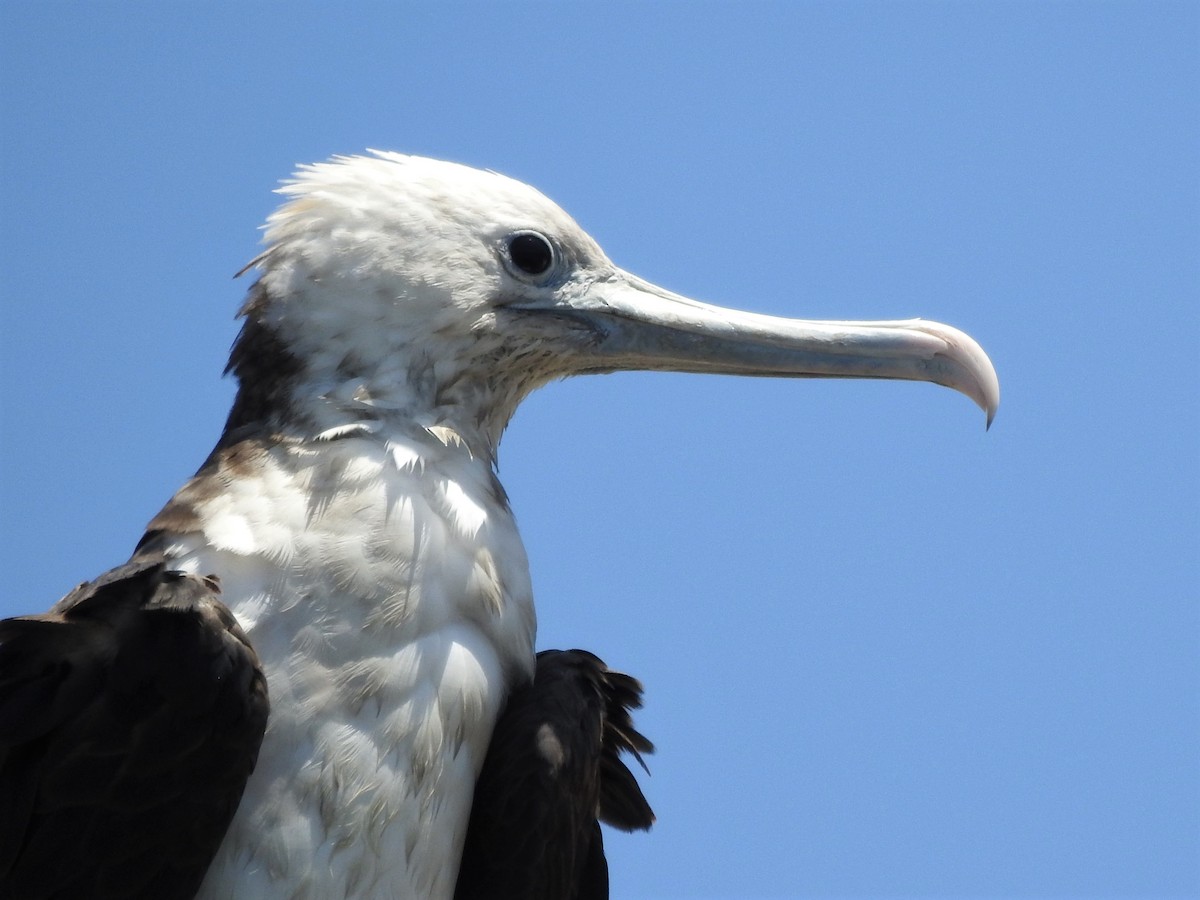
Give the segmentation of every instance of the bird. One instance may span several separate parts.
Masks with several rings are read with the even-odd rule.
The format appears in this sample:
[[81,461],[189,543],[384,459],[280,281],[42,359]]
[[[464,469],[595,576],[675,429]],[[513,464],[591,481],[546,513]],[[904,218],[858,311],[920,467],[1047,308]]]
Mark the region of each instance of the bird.
[[536,388],[567,376],[635,369],[784,377],[872,378],[934,382],[967,395],[992,419],[1000,402],[997,373],[979,343],[957,328],[922,319],[864,322],[790,319],[727,309],[674,294],[619,268],[569,215],[538,190],[493,171],[384,150],[303,165],[279,189],[284,201],[267,219],[261,252],[243,271],[256,270],[227,366],[238,388],[224,428],[198,470],[151,519],[128,562],[69,593],[48,612],[0,622],[0,896],[31,897],[465,898],[472,896],[600,897],[608,888],[598,819],[626,829],[649,828],[654,816],[626,762],[654,749],[632,724],[642,685],[583,650],[535,653],[536,621],[528,562],[496,464],[500,440],[519,403]]

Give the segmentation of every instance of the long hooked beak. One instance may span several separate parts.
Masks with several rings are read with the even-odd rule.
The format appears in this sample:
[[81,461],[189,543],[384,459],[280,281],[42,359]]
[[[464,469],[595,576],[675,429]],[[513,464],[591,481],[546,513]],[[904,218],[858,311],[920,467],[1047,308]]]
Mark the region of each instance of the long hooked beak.
[[592,334],[574,371],[658,370],[762,376],[896,379],[933,382],[964,393],[985,411],[989,427],[999,404],[999,382],[993,365],[978,343],[962,331],[940,323],[918,319],[895,321],[815,321],[783,318],[728,309],[691,300],[619,270],[613,277],[593,283],[577,295],[560,299],[551,311],[585,320]]

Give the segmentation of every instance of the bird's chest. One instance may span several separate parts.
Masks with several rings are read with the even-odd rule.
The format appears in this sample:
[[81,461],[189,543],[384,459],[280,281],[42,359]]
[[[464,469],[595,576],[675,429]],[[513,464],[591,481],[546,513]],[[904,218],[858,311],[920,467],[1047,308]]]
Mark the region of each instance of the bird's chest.
[[258,765],[204,888],[209,896],[451,896],[474,784],[508,685],[531,670],[534,626],[527,565],[515,526],[489,472],[450,454],[351,438],[314,450],[273,452],[262,459],[256,473],[198,506],[201,532],[179,538],[172,551],[187,568],[221,576],[225,599],[244,626],[266,669],[272,710]]

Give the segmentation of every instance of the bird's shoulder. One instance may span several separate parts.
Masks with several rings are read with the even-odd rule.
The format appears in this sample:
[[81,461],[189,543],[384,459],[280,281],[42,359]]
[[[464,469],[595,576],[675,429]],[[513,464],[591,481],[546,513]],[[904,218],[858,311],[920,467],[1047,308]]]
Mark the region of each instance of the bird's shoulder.
[[245,782],[254,766],[265,727],[268,707],[266,684],[257,656],[220,597],[217,580],[173,571],[161,560],[150,558],[127,563],[70,592],[46,614],[0,620],[0,822],[0,896],[35,898],[81,896],[192,897],[238,805]]
[[630,711],[641,706],[642,687],[635,678],[609,669],[597,656],[581,650],[539,652],[534,680],[514,690],[496,726],[476,789],[456,898],[608,898],[608,877],[599,822],[624,830],[649,829],[655,818],[622,753],[630,753],[641,763],[641,754],[653,752],[653,745],[634,728]]

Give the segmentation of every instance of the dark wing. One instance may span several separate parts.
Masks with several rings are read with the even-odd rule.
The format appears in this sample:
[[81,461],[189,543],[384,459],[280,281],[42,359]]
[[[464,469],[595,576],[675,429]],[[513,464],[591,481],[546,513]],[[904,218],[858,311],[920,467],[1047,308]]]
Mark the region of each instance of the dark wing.
[[633,728],[630,710],[641,707],[641,684],[629,676],[609,670],[601,660],[584,650],[540,652],[533,682],[515,690],[497,724],[477,786],[456,892],[456,900],[519,898],[523,900],[590,900],[608,897],[608,873],[599,821],[627,831],[649,829],[655,818],[631,771],[619,757],[627,750],[641,762],[640,754],[653,752],[652,744]]
[[195,894],[234,813],[258,753],[267,718],[267,686],[255,654],[229,611],[218,599],[217,581],[167,570],[160,561],[128,563],[73,591],[45,615],[0,620],[0,897],[33,900],[44,898],[190,898]]

